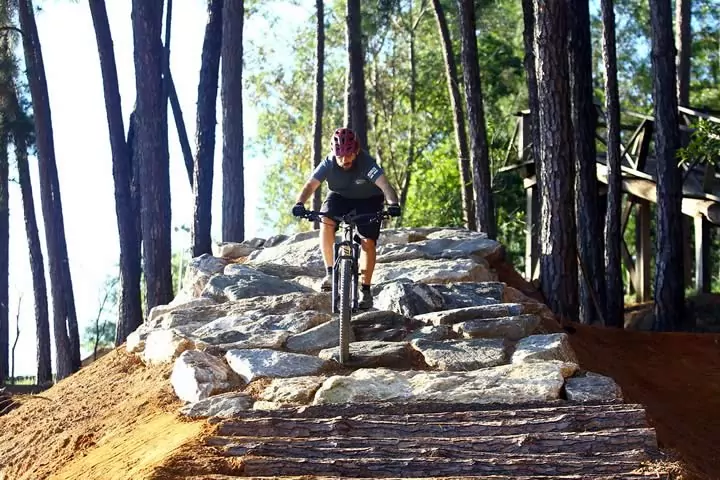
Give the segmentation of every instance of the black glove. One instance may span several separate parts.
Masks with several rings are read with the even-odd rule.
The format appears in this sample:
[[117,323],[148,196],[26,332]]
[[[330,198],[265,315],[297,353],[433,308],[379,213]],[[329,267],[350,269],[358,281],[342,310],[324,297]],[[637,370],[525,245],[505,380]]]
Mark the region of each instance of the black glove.
[[306,208],[305,208],[304,204],[300,203],[298,203],[293,206],[292,211],[293,216],[297,217],[301,217],[304,216],[307,212]]
[[392,217],[399,217],[401,214],[401,209],[399,204],[390,204],[387,209],[388,214]]

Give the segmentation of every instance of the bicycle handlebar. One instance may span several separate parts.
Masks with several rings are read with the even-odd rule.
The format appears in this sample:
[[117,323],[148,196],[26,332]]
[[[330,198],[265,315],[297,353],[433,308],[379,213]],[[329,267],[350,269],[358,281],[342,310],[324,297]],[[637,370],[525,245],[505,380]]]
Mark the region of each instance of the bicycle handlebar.
[[[370,223],[376,221],[380,221],[386,218],[391,218],[388,212],[384,210],[378,212],[363,214],[348,214],[341,216],[336,216],[329,214],[331,213],[316,211],[308,211],[301,217],[311,221],[321,221],[322,216],[328,218],[338,223],[354,224],[355,225]],[[363,220],[368,220],[364,222]]]

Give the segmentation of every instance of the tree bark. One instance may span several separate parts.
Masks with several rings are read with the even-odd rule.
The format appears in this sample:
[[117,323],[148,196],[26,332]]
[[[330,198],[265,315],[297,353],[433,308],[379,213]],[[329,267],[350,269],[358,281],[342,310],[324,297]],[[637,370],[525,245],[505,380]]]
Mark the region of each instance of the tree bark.
[[245,234],[244,226],[245,214],[243,155],[244,142],[242,88],[243,60],[243,38],[244,4],[242,0],[224,2],[222,18],[222,51],[221,55],[222,81],[221,91],[223,115],[223,153],[222,242],[239,242],[244,240]]
[[[414,2],[411,0],[409,16],[410,24],[408,29],[409,41],[410,85],[409,86],[410,116],[408,154],[400,192],[399,201],[400,205],[405,205],[406,203],[412,176],[412,169],[417,152],[416,145],[416,127],[417,99],[417,68],[416,45],[416,30],[425,11],[425,4],[423,0],[420,11],[416,19],[414,16]],[[403,216],[400,216],[397,222],[398,227],[402,226]]]
[[134,209],[131,195],[132,167],[130,157],[130,150],[126,141],[113,43],[104,0],[90,0],[89,3],[95,31],[103,80],[104,95],[112,155],[115,207],[118,228],[120,251],[120,292],[115,343],[119,345],[125,341],[128,335],[141,325],[143,321],[140,290],[141,268],[139,238],[136,221],[137,213]]
[[364,58],[362,42],[361,11],[361,0],[347,0],[346,19],[346,39],[348,59],[346,103],[345,104],[345,122],[347,126],[353,129],[360,139],[361,147],[369,151],[367,125],[367,111],[364,74]]
[[[596,158],[595,135],[597,120],[596,110],[593,102],[592,53],[589,4],[588,0],[566,0],[568,11],[569,57],[570,80],[572,99],[572,114],[576,176],[575,181],[575,205],[578,240],[578,254],[587,278],[581,275],[579,285],[579,318],[582,323],[591,324],[598,322],[605,316],[605,277],[603,265],[603,229],[604,219],[600,215],[596,169]],[[594,294],[597,305],[593,301]]]
[[214,172],[214,159],[216,136],[217,110],[216,110],[220,60],[222,41],[222,18],[223,0],[208,0],[208,20],[206,26],[201,59],[200,79],[198,87],[196,127],[196,158],[194,162],[193,179],[194,211],[192,232],[192,256],[196,257],[205,253],[212,254],[211,228],[212,224],[212,191]]
[[26,232],[28,242],[33,288],[36,337],[37,385],[44,385],[52,382],[50,334],[48,315],[47,291],[43,258],[36,217],[28,162],[26,134],[21,130],[16,130],[14,138],[18,175],[22,198]]
[[163,62],[163,48],[161,39],[163,0],[133,0],[132,16],[137,100],[136,114],[137,124],[135,135],[136,148],[133,160],[138,162],[141,209],[140,214],[143,257],[143,267],[146,283],[146,312],[158,305],[168,304],[172,300],[173,294],[171,275],[171,215],[167,115],[162,76]]
[[605,276],[606,282],[605,325],[611,327],[623,328],[624,323],[624,300],[621,257],[622,230],[621,219],[622,186],[621,169],[620,107],[617,74],[617,64],[614,5],[613,0],[601,0],[601,10],[603,29],[602,51],[604,66],[605,107],[607,116],[607,153],[608,181],[606,223],[604,232],[605,248]]
[[[538,91],[534,45],[535,12],[534,11],[533,0],[522,0],[522,4],[524,25],[523,37],[524,43],[524,62],[528,92],[531,127],[532,151],[530,152],[533,157],[536,169],[540,169],[540,132]],[[520,157],[524,152],[519,152]]]
[[680,169],[675,155],[679,144],[678,117],[676,87],[675,49],[672,32],[672,10],[670,0],[656,0],[650,3],[652,38],[653,94],[655,125],[655,150],[657,162],[657,203],[656,266],[654,291],[655,309],[655,320],[653,328],[659,331],[673,331],[684,317],[684,268],[681,202],[682,189]]
[[490,161],[485,122],[482,91],[478,60],[474,0],[458,0],[461,37],[461,53],[470,139],[470,158],[472,169],[476,224],[478,230],[486,233],[491,240],[496,238],[497,231],[491,185]]
[[72,282],[70,275],[61,199],[55,156],[50,104],[41,48],[35,22],[31,0],[20,0],[19,5],[20,28],[24,31],[23,42],[28,80],[32,99],[40,176],[41,204],[45,224],[46,240],[48,251],[56,351],[56,379],[63,379],[80,368],[80,357],[79,334],[75,312]]
[[465,226],[470,230],[477,230],[474,203],[473,187],[470,168],[470,156],[468,150],[468,144],[461,98],[458,83],[457,69],[452,49],[452,43],[445,15],[439,0],[433,0],[433,6],[443,48],[447,82],[451,106],[453,113],[454,127],[461,186],[461,193]]
[[578,273],[575,218],[573,210],[567,207],[574,204],[574,163],[572,153],[572,130],[571,125],[568,77],[568,61],[566,52],[567,20],[564,0],[548,0],[537,5],[535,32],[536,66],[538,88],[540,144],[540,187],[541,203],[540,252],[540,272],[541,288],[550,308],[557,314],[569,320],[577,320],[578,306]]
[[677,55],[676,59],[677,71],[677,92],[678,104],[682,106],[689,106],[690,74],[692,47],[691,15],[692,0],[675,0],[675,28]]
[[172,15],[172,0],[167,0],[167,7],[165,11],[166,16],[165,21],[165,27],[163,75],[165,94],[165,106],[169,100],[175,122],[177,134],[191,190],[193,187],[193,175],[194,163],[183,115],[172,76],[170,66],[170,54]]
[[[10,353],[9,340],[9,190],[9,140],[10,134],[8,122],[4,119],[0,122],[0,386],[4,384],[10,373],[9,364]],[[1,56],[3,61],[9,61],[6,55],[9,51],[8,45],[3,45]],[[3,88],[8,87],[3,80]]]
[[[314,113],[313,134],[312,161],[312,166],[313,170],[317,167],[323,158],[322,135],[322,117],[324,109],[324,74],[325,52],[325,31],[324,0],[316,0],[316,61],[315,84],[315,92],[313,109]],[[322,192],[320,186],[313,193],[312,210],[319,211],[322,203]],[[319,221],[314,222],[314,229],[319,229]]]

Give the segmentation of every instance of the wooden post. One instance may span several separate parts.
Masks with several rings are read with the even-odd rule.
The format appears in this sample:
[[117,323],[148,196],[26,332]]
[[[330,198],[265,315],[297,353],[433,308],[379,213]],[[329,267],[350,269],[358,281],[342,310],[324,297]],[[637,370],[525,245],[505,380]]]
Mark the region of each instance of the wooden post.
[[539,205],[538,190],[536,186],[531,186],[525,189],[526,195],[526,232],[525,265],[525,277],[530,281],[538,277],[538,271],[536,265],[538,261],[539,247],[539,221],[540,210]]
[[651,286],[650,282],[651,244],[651,237],[650,233],[651,221],[650,201],[639,198],[637,203],[636,232],[636,251],[637,253],[635,266],[637,278],[635,283],[636,287],[636,298],[638,302],[644,302],[650,300]]
[[517,142],[518,155],[520,163],[527,161],[532,154],[530,147],[532,142],[530,116],[529,112],[520,112],[517,122],[518,122]]
[[710,223],[702,216],[698,216],[694,218],[695,240],[695,287],[698,293],[710,293],[712,280],[710,257],[711,236],[710,235]]
[[[685,285],[687,286],[692,284],[693,280],[692,270],[693,262],[693,249],[692,240],[693,219],[698,217],[690,217],[686,215],[682,215],[683,246],[683,254]],[[697,233],[697,228],[694,232]],[[697,245],[697,240],[695,242]]]

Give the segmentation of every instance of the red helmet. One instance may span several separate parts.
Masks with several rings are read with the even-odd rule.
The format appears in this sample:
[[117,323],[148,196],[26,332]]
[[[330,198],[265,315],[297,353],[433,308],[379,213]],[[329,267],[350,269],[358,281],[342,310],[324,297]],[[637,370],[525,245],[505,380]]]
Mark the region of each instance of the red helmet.
[[360,145],[356,134],[349,128],[338,128],[334,133],[331,141],[332,153],[336,156],[344,156],[358,152],[360,148]]

